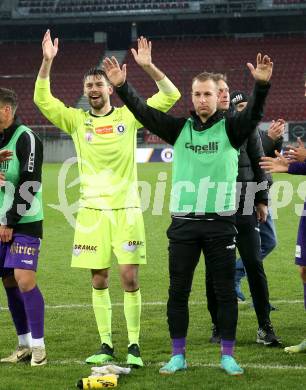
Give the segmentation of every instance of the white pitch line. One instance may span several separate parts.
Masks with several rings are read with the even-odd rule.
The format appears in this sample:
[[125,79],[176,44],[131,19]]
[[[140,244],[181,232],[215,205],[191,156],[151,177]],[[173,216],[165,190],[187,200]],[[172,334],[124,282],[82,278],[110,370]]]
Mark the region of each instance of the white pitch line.
[[[68,305],[62,304],[60,305],[46,305],[45,308],[48,309],[70,309],[81,308],[79,309],[86,308],[84,309],[93,307],[92,306],[91,304],[70,304]],[[273,300],[273,304],[277,305],[280,304],[299,304],[304,303],[304,300]],[[152,302],[144,302],[143,301],[142,306],[166,306],[167,302],[158,301]],[[192,306],[197,305],[206,305],[206,301],[192,301],[188,304]],[[247,301],[243,302],[239,302],[239,305],[247,305],[251,303],[250,301]],[[112,306],[123,306],[123,303],[119,302],[115,303],[112,303]],[[8,308],[6,307],[1,307],[0,310],[8,310]]]
[[[240,365],[246,369],[252,369],[275,370],[306,370],[306,366],[296,365],[291,366],[289,365],[274,365],[268,364],[270,365],[260,364],[247,363]],[[66,359],[68,360],[48,361],[51,365],[69,365],[73,364],[82,365],[88,365],[84,361],[76,360],[70,360]],[[220,368],[220,364],[211,363],[197,362],[191,363],[193,362],[188,362],[188,367],[209,368]],[[162,366],[167,362],[159,362],[155,363],[149,362],[145,362],[145,367],[155,367],[157,368]],[[124,366],[127,363],[118,361],[116,364]]]

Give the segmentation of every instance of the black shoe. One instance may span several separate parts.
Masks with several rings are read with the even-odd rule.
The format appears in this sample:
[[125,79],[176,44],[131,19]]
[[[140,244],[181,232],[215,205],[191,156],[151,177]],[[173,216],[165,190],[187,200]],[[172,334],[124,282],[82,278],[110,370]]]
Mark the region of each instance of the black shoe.
[[282,344],[278,337],[275,334],[272,324],[269,322],[263,326],[258,328],[256,342],[264,345],[273,347],[282,346]]
[[143,367],[143,365],[144,365],[140,355],[140,350],[138,345],[137,344],[133,344],[128,347],[127,364],[135,368]]
[[221,336],[219,332],[219,330],[216,325],[213,325],[212,328],[212,334],[209,340],[210,343],[216,344],[220,344],[221,340]]
[[103,364],[107,362],[112,361],[114,358],[114,348],[111,348],[108,344],[104,343],[101,345],[101,349],[93,355],[91,356],[86,359],[86,363],[91,364]]

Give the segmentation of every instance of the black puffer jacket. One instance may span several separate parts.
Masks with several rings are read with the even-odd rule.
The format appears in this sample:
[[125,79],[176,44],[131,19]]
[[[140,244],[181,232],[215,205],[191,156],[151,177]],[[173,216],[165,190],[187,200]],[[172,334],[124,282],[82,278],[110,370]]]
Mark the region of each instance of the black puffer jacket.
[[243,144],[240,149],[239,163],[238,170],[237,182],[242,183],[242,187],[240,195],[240,203],[239,208],[243,208],[248,183],[263,183],[265,189],[260,191],[256,192],[255,197],[255,204],[261,203],[268,204],[268,179],[267,175],[264,170],[260,168],[259,163],[261,157],[264,156],[264,152],[262,143],[260,135],[256,129]]
[[[280,153],[283,145],[283,137],[281,137],[275,141],[271,138],[268,135],[267,131],[261,130],[259,128],[259,132],[261,139],[263,148],[265,156],[271,157],[274,158],[275,156],[275,150],[279,151]],[[268,181],[269,183],[269,187],[273,184],[272,175],[268,173],[267,174]]]

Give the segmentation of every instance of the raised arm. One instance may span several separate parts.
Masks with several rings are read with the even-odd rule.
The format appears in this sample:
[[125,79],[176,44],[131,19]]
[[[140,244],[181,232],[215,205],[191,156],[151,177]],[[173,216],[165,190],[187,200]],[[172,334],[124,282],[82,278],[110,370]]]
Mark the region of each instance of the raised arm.
[[38,74],[38,78],[45,79],[49,78],[52,65],[53,61],[57,54],[58,50],[58,38],[55,38],[53,43],[51,37],[50,30],[48,29],[45,34],[42,41],[43,60]]
[[162,71],[153,63],[152,58],[152,42],[141,36],[137,41],[137,50],[132,47],[131,51],[135,61],[152,80],[154,80],[158,88],[159,92],[151,97],[147,101],[148,105],[164,112],[166,112],[178,101],[181,96],[180,92],[176,87]]
[[267,55],[262,56],[259,52],[257,58],[257,63],[256,68],[250,63],[246,63],[255,81],[255,85],[253,93],[249,100],[245,109],[240,112],[236,112],[235,114],[227,114],[226,119],[227,119],[226,126],[228,136],[233,147],[238,148],[242,145],[244,141],[256,128],[263,115],[263,109],[266,97],[270,87],[269,81],[271,77],[273,68],[273,63]]
[[142,36],[137,39],[138,48],[136,49],[132,48],[131,51],[135,61],[154,81],[158,81],[162,80],[166,75],[154,65],[152,61],[152,43]]
[[45,117],[53,124],[66,132],[71,133],[75,127],[75,117],[78,110],[66,107],[64,103],[52,95],[50,87],[50,74],[53,61],[57,54],[58,50],[58,38],[55,38],[54,42],[52,42],[50,30],[47,30],[42,41],[42,47],[43,57],[42,62],[35,85],[34,96],[34,102]]
[[175,118],[149,106],[140,98],[136,92],[126,81],[126,65],[123,65],[121,69],[115,57],[110,58],[105,58],[103,62],[104,69],[109,80],[116,89],[117,93],[128,108],[141,123],[148,129],[155,134],[156,134],[170,144],[173,145],[178,137],[183,126],[187,119],[184,118]]

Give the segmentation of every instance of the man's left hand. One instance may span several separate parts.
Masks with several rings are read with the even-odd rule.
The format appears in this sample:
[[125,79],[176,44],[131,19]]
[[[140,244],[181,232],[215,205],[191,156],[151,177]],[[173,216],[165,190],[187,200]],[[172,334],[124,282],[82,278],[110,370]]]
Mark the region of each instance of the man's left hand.
[[0,241],[4,243],[10,242],[12,240],[13,230],[13,229],[5,225],[1,225],[0,228]]
[[254,78],[257,82],[268,83],[272,75],[273,66],[273,62],[271,61],[270,57],[266,55],[262,56],[262,54],[258,52],[257,57],[257,64],[255,69],[251,63],[247,63],[247,66],[249,69]]
[[148,67],[153,64],[152,63],[152,58],[151,53],[152,49],[152,45],[151,41],[147,41],[147,39],[142,36],[137,40],[138,44],[138,48],[137,52],[133,47],[131,50],[133,56],[137,64],[142,67]]

